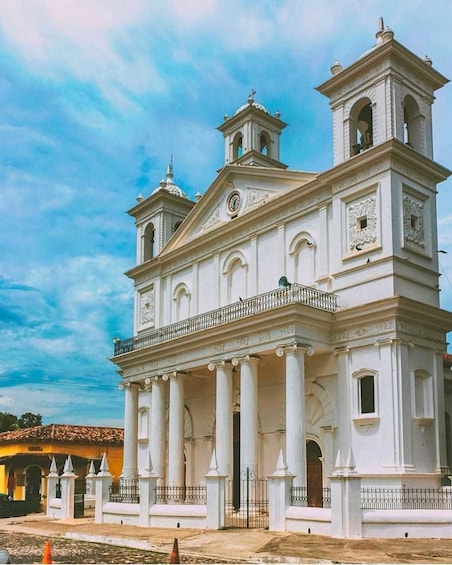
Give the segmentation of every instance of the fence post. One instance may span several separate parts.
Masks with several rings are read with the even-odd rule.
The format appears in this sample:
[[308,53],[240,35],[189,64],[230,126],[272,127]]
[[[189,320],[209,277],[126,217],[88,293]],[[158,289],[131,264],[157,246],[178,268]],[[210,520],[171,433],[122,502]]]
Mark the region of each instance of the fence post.
[[89,496],[94,496],[95,494],[95,483],[96,485],[95,476],[95,470],[94,463],[91,459],[89,470],[89,471],[86,477],[86,489],[85,494]]
[[74,505],[75,485],[75,481],[77,477],[74,472],[71,458],[68,454],[60,480],[61,486],[61,518],[63,519],[74,518]]
[[213,449],[209,472],[205,476],[206,480],[207,500],[206,528],[210,529],[218,530],[224,528],[225,522],[225,476],[219,473],[215,450]]
[[95,509],[95,523],[103,523],[103,509],[105,504],[109,501],[110,489],[112,482],[112,476],[109,470],[106,454],[104,452],[102,459],[99,472],[96,476],[96,485],[95,492],[96,490]]
[[269,484],[269,531],[286,531],[286,513],[287,509],[291,504],[291,491],[293,483],[294,475],[289,472],[285,458],[281,448],[278,459],[276,470],[272,475],[268,476]]
[[345,466],[340,465],[340,451],[338,454],[336,465],[336,469],[330,478],[331,484],[331,536],[349,539],[358,539],[362,538],[361,486],[361,478],[355,470],[355,465],[351,449]]
[[150,508],[156,503],[156,491],[157,481],[159,477],[153,473],[151,458],[149,453],[149,461],[148,468],[144,471],[143,475],[139,476],[139,516],[138,525],[145,527],[150,527],[150,514],[149,516]]
[[52,460],[49,473],[47,477],[47,491],[46,512],[46,516],[51,517],[55,517],[55,511],[50,509],[52,500],[56,498],[56,492],[59,479],[55,457],[52,457]]

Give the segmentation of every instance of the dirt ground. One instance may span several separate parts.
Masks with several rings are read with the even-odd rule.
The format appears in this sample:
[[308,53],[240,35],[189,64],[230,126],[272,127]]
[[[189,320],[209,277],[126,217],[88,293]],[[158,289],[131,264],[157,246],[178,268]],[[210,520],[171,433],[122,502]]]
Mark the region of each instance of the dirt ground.
[[310,534],[281,533],[264,530],[241,530],[235,529],[218,531],[185,529],[140,528],[135,526],[104,524],[95,524],[92,516],[79,519],[59,521],[47,518],[43,515],[32,515],[22,518],[0,519],[0,548],[9,549],[12,563],[40,563],[46,539],[51,540],[53,563],[168,563],[175,537],[178,538],[179,555],[182,563],[368,563],[452,563],[452,539],[398,539],[344,540]]

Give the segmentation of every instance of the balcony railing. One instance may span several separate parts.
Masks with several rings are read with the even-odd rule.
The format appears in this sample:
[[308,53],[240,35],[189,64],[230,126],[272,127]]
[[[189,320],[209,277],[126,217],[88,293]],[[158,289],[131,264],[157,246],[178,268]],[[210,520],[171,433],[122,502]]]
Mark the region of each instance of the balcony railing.
[[116,356],[183,336],[228,323],[257,314],[275,309],[275,308],[295,303],[304,304],[322,311],[333,312],[337,309],[337,296],[332,294],[294,283],[288,287],[272,291],[236,302],[218,309],[201,314],[130,338],[116,341],[114,347],[114,356]]

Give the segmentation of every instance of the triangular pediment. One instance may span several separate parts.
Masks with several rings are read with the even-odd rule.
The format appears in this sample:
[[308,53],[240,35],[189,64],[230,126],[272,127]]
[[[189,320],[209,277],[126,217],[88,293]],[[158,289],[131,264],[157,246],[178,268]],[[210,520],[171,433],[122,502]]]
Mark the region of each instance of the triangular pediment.
[[275,168],[259,167],[248,165],[228,165],[222,169],[215,180],[193,208],[181,226],[161,252],[166,254],[222,227],[242,216],[250,214],[263,206],[270,206],[274,200],[312,180],[317,174],[297,171],[289,171]]

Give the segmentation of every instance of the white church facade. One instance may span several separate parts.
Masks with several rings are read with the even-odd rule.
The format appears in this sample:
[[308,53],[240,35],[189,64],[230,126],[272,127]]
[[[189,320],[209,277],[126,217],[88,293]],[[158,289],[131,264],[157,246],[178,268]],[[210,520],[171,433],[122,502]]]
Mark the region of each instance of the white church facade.
[[[447,428],[443,373],[446,333],[452,329],[452,314],[439,308],[436,188],[451,172],[433,160],[432,108],[435,91],[447,83],[428,58],[422,60],[396,41],[391,30],[380,25],[376,45],[346,69],[334,64],[331,77],[316,89],[329,99],[333,124],[334,166],[321,174],[292,170],[280,161],[280,138],[286,125],[278,113],[273,115],[250,94],[248,101],[218,127],[225,140],[224,165],[204,195],[192,202],[174,182],[172,165],[157,189],[129,210],[137,229],[136,265],[126,273],[135,283],[134,337],[116,341],[113,362],[117,365],[125,395],[124,466],[115,499],[101,494],[95,520],[170,526],[216,527],[249,525],[258,513],[268,517],[270,529],[307,531],[346,537],[452,535],[452,510],[448,463],[451,430]],[[134,482],[147,485],[146,496],[126,497]],[[419,500],[421,491],[435,501],[423,508]],[[98,480],[110,480],[106,464]]]

